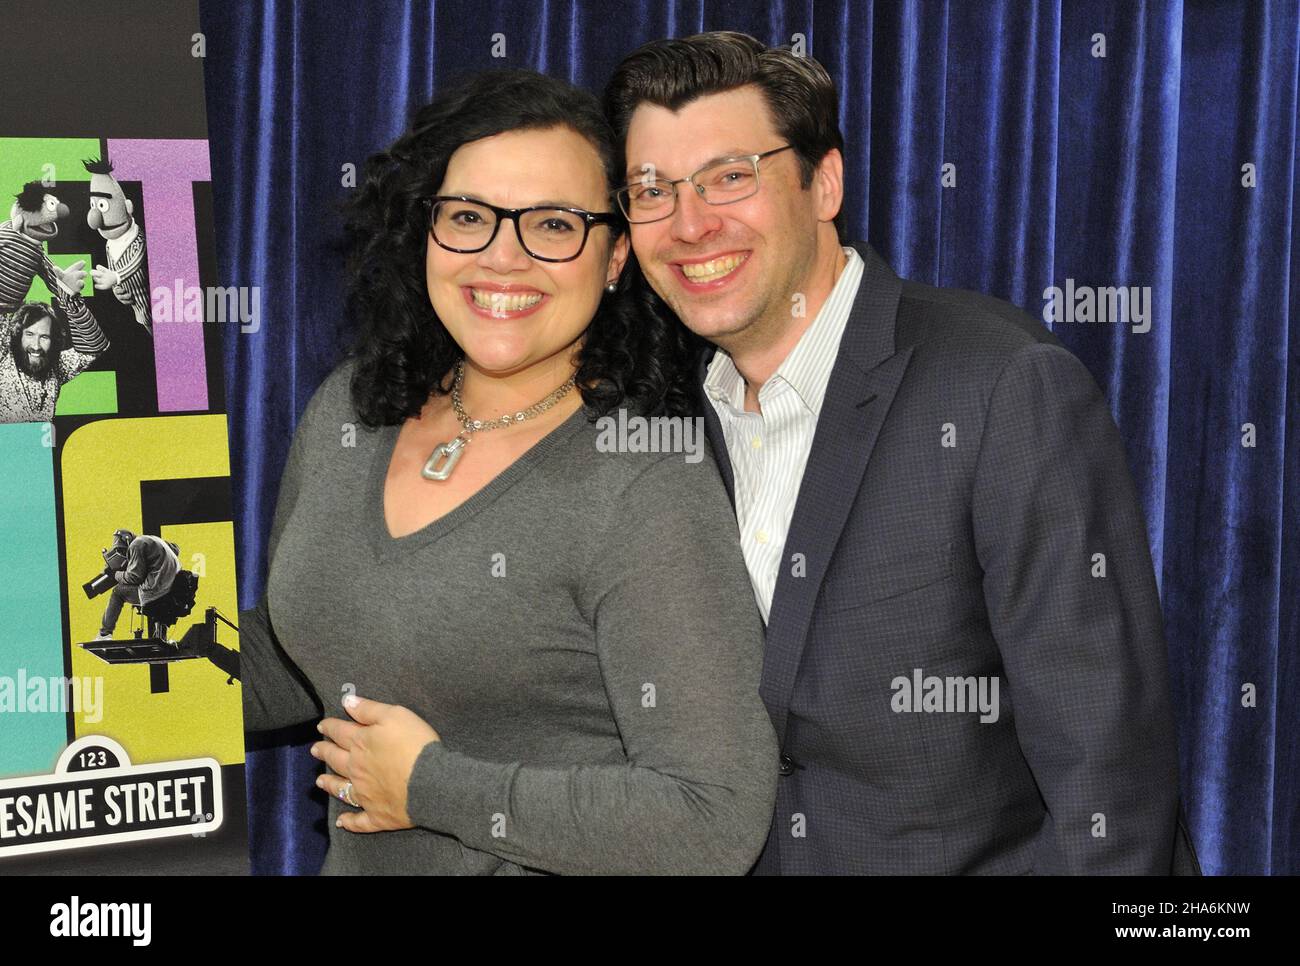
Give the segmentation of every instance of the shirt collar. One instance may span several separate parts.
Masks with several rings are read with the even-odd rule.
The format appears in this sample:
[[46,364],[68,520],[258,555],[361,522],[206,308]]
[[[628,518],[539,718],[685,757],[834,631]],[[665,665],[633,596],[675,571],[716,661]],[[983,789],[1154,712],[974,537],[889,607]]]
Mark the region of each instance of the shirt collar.
[[[852,247],[843,247],[847,261],[829,295],[793,349],[760,391],[760,400],[777,380],[789,385],[812,414],[818,417],[841,339],[863,274],[864,262]],[[744,411],[744,381],[729,354],[719,348],[709,364],[703,386],[705,392],[715,400],[729,404],[740,413]]]
[[718,402],[727,404],[738,412],[744,410],[744,381],[727,352],[718,347],[708,366],[703,386],[705,393]]

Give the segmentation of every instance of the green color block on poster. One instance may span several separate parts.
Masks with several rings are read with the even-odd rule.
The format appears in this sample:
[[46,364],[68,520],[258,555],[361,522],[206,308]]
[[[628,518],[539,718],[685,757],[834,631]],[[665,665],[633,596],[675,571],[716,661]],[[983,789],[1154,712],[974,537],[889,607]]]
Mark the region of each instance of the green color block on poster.
[[59,393],[55,411],[56,416],[118,413],[118,403],[115,371],[91,371],[81,373],[62,387]]
[[[77,254],[51,253],[47,250],[46,255],[52,263],[62,269],[66,269],[80,261],[87,273],[79,293],[84,299],[94,294],[92,270],[92,256],[88,253]],[[48,303],[53,302],[52,293],[38,274],[33,280],[25,301]]]
[[58,182],[89,181],[89,176],[82,163],[83,159],[98,158],[100,153],[99,138],[60,138],[0,137],[0,186],[7,190],[12,182],[15,194],[25,182],[40,181],[53,184],[56,194]]

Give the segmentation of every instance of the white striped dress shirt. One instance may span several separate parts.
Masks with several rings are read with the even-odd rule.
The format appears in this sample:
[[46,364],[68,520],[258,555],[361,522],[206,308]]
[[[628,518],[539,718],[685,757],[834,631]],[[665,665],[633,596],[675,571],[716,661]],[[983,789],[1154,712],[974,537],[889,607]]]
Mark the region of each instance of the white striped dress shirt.
[[744,411],[745,382],[728,354],[719,348],[708,368],[703,388],[719,417],[733,472],[735,503],[743,553],[763,620],[767,623],[788,531],[830,375],[863,272],[863,261],[853,248],[844,247],[847,261],[826,301],[784,361],[757,392],[761,414]]

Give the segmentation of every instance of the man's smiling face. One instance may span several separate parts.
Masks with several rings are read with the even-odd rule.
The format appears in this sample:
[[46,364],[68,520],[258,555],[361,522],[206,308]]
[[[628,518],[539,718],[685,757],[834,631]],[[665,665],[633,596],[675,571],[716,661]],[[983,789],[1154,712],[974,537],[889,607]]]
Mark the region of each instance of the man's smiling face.
[[43,317],[23,329],[21,336],[21,354],[19,358],[19,366],[30,376],[37,379],[44,379],[48,374],[51,367],[51,357],[53,341],[52,331],[52,320],[48,317]]
[[[816,251],[820,194],[816,176],[810,189],[801,188],[798,156],[790,149],[759,160],[759,190],[748,198],[726,205],[708,205],[687,182],[677,185],[677,205],[670,218],[631,226],[631,242],[647,280],[690,330],[725,348],[763,342],[791,322],[791,298],[808,272]],[[669,180],[683,178],[717,158],[766,152],[786,144],[774,124],[762,91],[753,85],[698,98],[675,112],[647,102],[637,106],[630,119],[626,141],[628,183],[636,183],[645,176]]]

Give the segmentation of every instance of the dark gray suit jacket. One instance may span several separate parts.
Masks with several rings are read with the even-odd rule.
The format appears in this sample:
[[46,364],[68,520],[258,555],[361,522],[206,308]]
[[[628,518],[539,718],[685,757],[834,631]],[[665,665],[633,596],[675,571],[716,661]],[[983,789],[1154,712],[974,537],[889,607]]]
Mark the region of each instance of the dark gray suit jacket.
[[[858,243],[865,268],[829,383],[785,546],[768,628],[761,691],[780,739],[780,781],[772,829],[754,872],[796,874],[1117,873],[1200,874],[1179,804],[1177,757],[1162,618],[1142,517],[1110,410],[1086,368],[1031,315],[989,296],[901,281],[872,247]],[[733,491],[732,471],[716,413],[704,402],[706,429],[729,493]],[[997,678],[997,719],[958,707],[982,678],[988,699]],[[944,680],[947,700],[925,706],[928,677]],[[911,711],[901,699],[919,669],[923,686]]]

